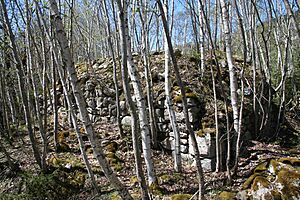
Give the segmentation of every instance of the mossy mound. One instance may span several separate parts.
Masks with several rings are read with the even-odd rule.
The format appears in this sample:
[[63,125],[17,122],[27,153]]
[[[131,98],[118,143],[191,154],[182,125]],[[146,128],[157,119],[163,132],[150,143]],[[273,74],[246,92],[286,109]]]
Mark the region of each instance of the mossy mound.
[[253,170],[253,174],[245,181],[242,187],[244,191],[239,193],[245,193],[249,194],[249,197],[255,199],[280,199],[284,200],[295,199],[300,199],[300,171],[298,167],[300,160],[296,158],[281,158],[276,160],[274,159],[270,159],[260,164]]
[[277,182],[279,183],[282,188],[281,191],[282,195],[282,199],[300,199],[300,172],[296,170],[294,171],[293,171],[286,169],[282,169],[278,174],[278,178]]
[[74,154],[68,153],[61,153],[56,155],[54,154],[50,154],[46,160],[49,167],[52,168],[56,169],[58,168],[63,169],[69,171],[74,171],[76,170],[85,171],[86,169],[84,164],[79,157],[72,155]]
[[123,161],[116,155],[117,154],[113,152],[109,152],[107,153],[106,154],[106,158],[108,161],[108,162],[112,167],[115,171],[121,171],[123,168]]
[[152,183],[149,187],[149,191],[154,195],[162,196],[164,193],[163,189],[161,188],[157,182]]
[[55,199],[62,200],[69,199],[73,195],[79,192],[85,183],[85,177],[79,172],[67,173],[58,169],[53,172],[54,173],[48,174],[37,174],[39,175],[28,173],[23,173],[21,177],[22,179],[19,184],[19,191],[7,194],[4,193],[0,194],[0,199],[7,200],[30,200],[51,199]]
[[158,177],[158,180],[159,184],[172,184],[177,182],[181,180],[182,180],[183,176],[179,173],[175,173],[171,175],[169,174],[164,174]]
[[193,196],[189,194],[176,194],[172,196],[171,199],[172,200],[188,200]]
[[118,144],[115,142],[110,142],[105,146],[105,150],[108,152],[116,153],[114,152],[116,152],[118,148]]
[[236,195],[236,193],[232,192],[224,191],[220,193],[218,197],[218,200],[231,200],[235,199]]

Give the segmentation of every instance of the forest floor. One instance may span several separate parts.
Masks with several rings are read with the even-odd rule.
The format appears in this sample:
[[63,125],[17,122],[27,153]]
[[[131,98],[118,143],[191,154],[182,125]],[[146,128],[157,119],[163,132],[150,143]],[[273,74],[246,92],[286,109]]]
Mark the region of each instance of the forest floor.
[[[249,141],[246,148],[243,151],[239,163],[237,175],[233,177],[233,183],[230,187],[226,185],[226,172],[205,172],[206,199],[216,199],[220,191],[239,191],[243,183],[251,174],[253,170],[258,164],[264,160],[272,158],[291,157],[300,159],[300,150],[299,145],[286,143],[253,141]],[[173,161],[172,157],[169,153],[156,150],[153,150],[153,157],[156,174],[158,178],[159,189],[153,191],[153,199],[170,199],[173,194],[196,194],[198,186],[196,176],[196,168],[187,162],[183,162],[183,169],[182,173],[176,173],[173,168]],[[24,189],[24,176],[19,174],[29,173],[34,175],[38,174],[39,169],[33,158],[31,148],[30,142],[25,130],[18,132],[18,137],[14,137],[15,139],[12,145],[7,144],[6,148],[14,160],[18,161],[20,168],[20,172],[9,172],[5,157],[0,152],[0,194],[18,193],[22,193]],[[139,190],[135,174],[134,157],[130,140],[130,136],[123,138],[120,137],[116,125],[107,123],[99,123],[94,127],[98,137],[104,149],[108,144],[115,143],[117,148],[115,154],[118,159],[119,165],[114,168],[118,176],[134,196],[138,199]],[[71,128],[61,127],[61,131],[69,133],[65,139],[70,148],[68,152],[63,152],[55,154],[53,151],[53,143],[50,142],[49,149],[51,153],[49,153],[50,157],[55,155],[55,162],[48,157],[48,163],[58,168],[62,168],[69,163],[69,166],[78,166],[73,170],[78,170],[79,166],[83,166],[81,170],[86,178],[88,177],[84,167],[74,131]],[[101,193],[101,197],[96,199],[116,199],[116,193],[100,171],[96,161],[93,157],[92,153],[87,151],[90,162],[95,172],[97,182],[100,187]],[[95,199],[92,189],[89,179],[84,179],[79,189],[68,197],[70,199]],[[294,130],[300,130],[299,125],[290,117],[290,124]],[[89,146],[88,141],[86,141],[86,146]],[[50,141],[54,141],[51,135]],[[59,158],[60,164],[57,163]]]

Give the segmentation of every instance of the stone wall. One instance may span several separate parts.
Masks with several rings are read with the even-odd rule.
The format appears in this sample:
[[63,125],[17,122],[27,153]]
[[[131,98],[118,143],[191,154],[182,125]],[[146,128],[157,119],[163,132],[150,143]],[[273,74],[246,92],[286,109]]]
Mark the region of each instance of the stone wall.
[[[112,65],[111,61],[101,61],[103,62],[94,64],[93,69],[98,72],[93,75],[80,74],[80,80],[87,104],[88,111],[93,122],[103,121],[106,122],[116,122],[116,112],[115,91],[112,78]],[[201,121],[205,111],[204,103],[197,93],[193,92],[193,88],[186,88],[189,116],[192,127],[196,134],[200,152],[202,159],[202,163],[204,171],[212,171],[215,167],[215,146],[214,129],[210,128],[204,128]],[[174,151],[175,141],[166,105],[163,85],[164,85],[162,77],[155,85],[159,85],[160,91],[155,91],[153,92],[161,94],[157,96],[154,95],[154,103],[156,119],[158,130],[158,138],[161,145],[165,150]],[[177,121],[180,133],[182,158],[191,162],[194,163],[194,152],[186,129],[183,108],[180,91],[178,86],[174,86],[172,89],[172,97]],[[125,101],[122,93],[122,89],[120,84],[120,99],[122,119],[123,125],[130,125],[130,117],[127,111]],[[198,131],[201,130],[202,134],[200,136]]]

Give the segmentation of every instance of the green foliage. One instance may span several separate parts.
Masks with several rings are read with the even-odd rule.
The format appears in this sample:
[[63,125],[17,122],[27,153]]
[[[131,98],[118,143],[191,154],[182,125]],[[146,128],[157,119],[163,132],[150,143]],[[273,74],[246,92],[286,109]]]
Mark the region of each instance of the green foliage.
[[59,170],[55,170],[52,174],[40,174],[38,175],[26,173],[27,174],[22,174],[22,180],[19,185],[20,193],[12,193],[8,194],[6,193],[0,194],[0,200],[33,200],[54,199],[63,200],[67,199],[73,195],[73,194],[78,192],[80,188],[84,185],[85,181],[85,177],[86,175],[82,173],[77,171],[73,173],[67,173]]
[[38,200],[43,199],[66,199],[70,193],[69,189],[61,185],[60,181],[57,176],[57,172],[52,174],[44,174],[36,175],[28,174],[24,175],[25,181],[25,188],[24,195],[30,199],[34,199]]
[[5,194],[0,194],[0,200],[30,200],[30,198],[27,194],[21,193],[23,194],[13,193],[8,194],[4,193]]
[[198,63],[199,62],[201,57],[199,52],[198,52],[195,50],[193,50],[190,55],[189,59],[191,62]]

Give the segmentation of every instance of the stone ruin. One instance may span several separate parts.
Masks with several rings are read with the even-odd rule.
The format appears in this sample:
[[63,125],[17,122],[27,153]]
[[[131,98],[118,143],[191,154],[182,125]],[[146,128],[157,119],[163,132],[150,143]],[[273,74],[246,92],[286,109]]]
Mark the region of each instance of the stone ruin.
[[[116,114],[115,91],[112,79],[112,65],[111,61],[97,62],[93,67],[97,73],[92,76],[85,74],[79,74],[82,89],[86,99],[88,111],[93,122],[95,123],[99,121],[110,122],[116,122]],[[191,91],[187,91],[187,98],[189,115],[193,130],[195,131],[201,157],[201,161],[204,171],[213,171],[215,168],[215,159],[216,155],[215,150],[215,132],[213,128],[208,128],[202,129],[201,120],[205,109],[204,104],[200,97],[199,97]],[[166,105],[163,84],[163,80],[157,80],[162,84],[161,87],[160,95],[154,96],[154,100],[155,114],[158,132],[158,138],[161,145],[165,150],[174,151],[175,141]],[[182,102],[175,99],[181,94],[178,94],[179,87],[175,86],[173,89],[173,108],[175,111],[176,119],[180,133],[181,153],[183,159],[188,161],[193,165],[195,165],[193,148],[190,141],[190,137],[187,132],[185,124],[185,121]],[[120,91],[121,116],[123,126],[130,126],[131,120],[126,105],[121,85],[119,85]],[[197,134],[201,128],[202,135]]]

